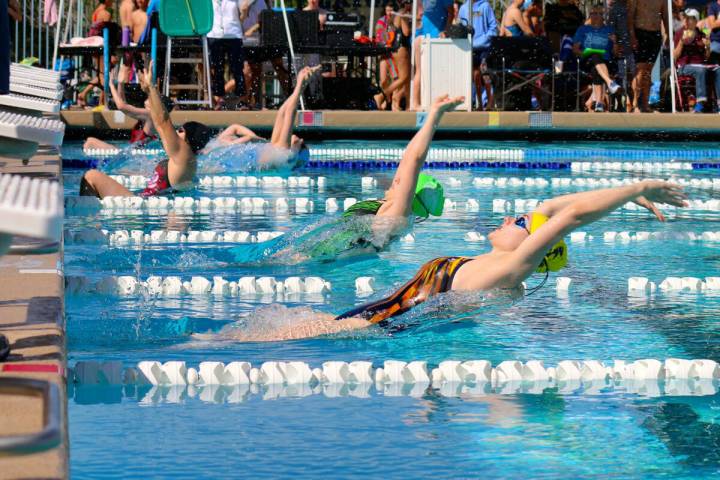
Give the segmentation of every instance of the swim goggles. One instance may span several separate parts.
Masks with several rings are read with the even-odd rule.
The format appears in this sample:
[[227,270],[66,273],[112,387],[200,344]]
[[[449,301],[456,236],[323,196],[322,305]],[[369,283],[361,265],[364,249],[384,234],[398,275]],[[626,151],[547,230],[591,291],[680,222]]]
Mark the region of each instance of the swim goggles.
[[527,215],[523,215],[521,216],[516,218],[514,225],[515,225],[526,230],[529,235],[531,234],[531,233],[528,226],[528,217]]

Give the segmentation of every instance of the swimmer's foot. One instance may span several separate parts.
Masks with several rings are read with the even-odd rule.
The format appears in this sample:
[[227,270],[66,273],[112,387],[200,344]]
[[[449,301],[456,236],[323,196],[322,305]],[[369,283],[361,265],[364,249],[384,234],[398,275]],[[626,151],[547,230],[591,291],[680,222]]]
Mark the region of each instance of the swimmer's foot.
[[291,140],[291,150],[296,153],[299,152],[304,144],[304,140],[296,135],[292,135]]

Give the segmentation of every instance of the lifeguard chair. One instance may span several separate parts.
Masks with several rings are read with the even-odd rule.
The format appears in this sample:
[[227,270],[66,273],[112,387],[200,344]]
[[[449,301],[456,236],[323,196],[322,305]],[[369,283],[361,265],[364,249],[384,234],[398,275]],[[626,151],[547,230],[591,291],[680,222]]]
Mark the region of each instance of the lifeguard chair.
[[[187,105],[205,105],[212,109],[212,96],[210,74],[209,51],[206,34],[212,29],[213,21],[213,13],[212,0],[161,0],[159,12],[160,29],[167,37],[163,87],[165,96],[169,96],[171,90],[193,90],[197,92],[196,100],[177,100],[176,104]],[[202,67],[202,75],[199,71],[196,76],[198,81],[194,84],[170,84],[172,64],[189,64]],[[173,42],[178,41],[186,47],[194,43],[200,37],[202,49],[202,57],[173,58],[172,54]]]

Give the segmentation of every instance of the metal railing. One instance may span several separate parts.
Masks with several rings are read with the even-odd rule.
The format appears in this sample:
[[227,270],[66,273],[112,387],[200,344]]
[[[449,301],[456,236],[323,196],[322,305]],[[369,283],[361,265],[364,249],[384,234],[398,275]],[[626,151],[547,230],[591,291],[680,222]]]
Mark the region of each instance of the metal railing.
[[0,377],[0,394],[7,393],[18,395],[34,396],[41,395],[43,400],[43,407],[44,425],[42,430],[36,433],[10,436],[0,436],[0,456],[6,456],[23,455],[41,452],[57,447],[61,441],[61,416],[60,411],[61,407],[60,395],[58,386],[52,382],[40,380],[14,377]]

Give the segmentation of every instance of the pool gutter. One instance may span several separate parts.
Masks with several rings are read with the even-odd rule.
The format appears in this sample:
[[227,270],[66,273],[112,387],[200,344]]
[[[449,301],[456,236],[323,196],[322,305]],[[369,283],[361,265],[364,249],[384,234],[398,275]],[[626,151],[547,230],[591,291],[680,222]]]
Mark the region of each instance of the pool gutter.
[[[720,133],[720,115],[682,113],[670,114],[653,114],[550,112],[455,112],[444,115],[435,138],[493,139],[568,140],[573,139],[636,138],[650,138],[664,140],[713,138]],[[403,138],[413,133],[424,119],[425,113],[327,110],[323,111],[298,113],[297,132],[308,139],[355,138]],[[66,139],[80,139],[92,135],[108,138],[122,138],[127,136],[135,121],[116,111],[97,112],[85,111],[63,111],[61,117],[67,126]],[[181,124],[187,121],[198,121],[217,128],[222,128],[234,123],[240,123],[265,135],[272,129],[276,111],[240,112],[176,111],[171,115],[174,124]]]

